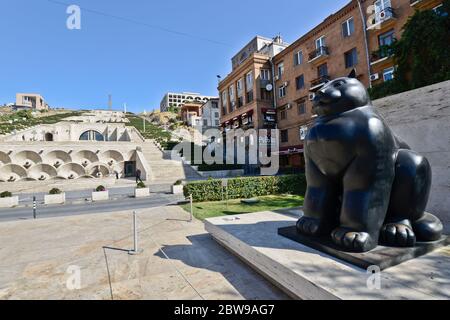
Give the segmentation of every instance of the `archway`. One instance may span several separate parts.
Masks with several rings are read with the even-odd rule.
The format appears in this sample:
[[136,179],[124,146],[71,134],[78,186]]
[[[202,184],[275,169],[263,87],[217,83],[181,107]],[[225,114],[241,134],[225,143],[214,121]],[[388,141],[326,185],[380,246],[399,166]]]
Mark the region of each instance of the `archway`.
[[45,134],[45,141],[54,141],[53,134],[48,132],[48,133]]
[[98,131],[92,130],[88,130],[90,131],[87,131],[82,134],[81,135],[79,140],[82,141],[105,141],[104,136],[100,133]]

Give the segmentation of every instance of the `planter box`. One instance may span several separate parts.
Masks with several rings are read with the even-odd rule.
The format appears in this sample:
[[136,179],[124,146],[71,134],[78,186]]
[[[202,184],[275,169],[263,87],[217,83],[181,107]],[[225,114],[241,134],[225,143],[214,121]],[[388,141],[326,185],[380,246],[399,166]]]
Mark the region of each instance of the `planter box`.
[[182,185],[173,185],[172,188],[172,194],[183,194],[183,192],[184,186]]
[[135,191],[135,198],[139,198],[146,197],[150,196],[150,189],[148,188],[136,188]]
[[19,198],[18,196],[14,196],[12,197],[4,198],[0,198],[0,208],[11,208],[17,206],[18,206],[19,202]]
[[44,203],[45,205],[60,204],[64,204],[65,202],[65,193],[60,193],[62,194],[49,195],[45,195],[44,198]]
[[93,193],[92,191],[92,201],[96,202],[97,201],[105,201],[109,200],[109,191],[105,191],[99,192],[94,191]]

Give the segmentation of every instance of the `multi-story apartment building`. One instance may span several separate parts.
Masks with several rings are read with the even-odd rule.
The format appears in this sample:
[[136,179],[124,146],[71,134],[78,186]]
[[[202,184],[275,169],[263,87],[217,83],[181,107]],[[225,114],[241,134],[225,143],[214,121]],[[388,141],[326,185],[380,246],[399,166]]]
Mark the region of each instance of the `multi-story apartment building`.
[[425,10],[430,9],[437,10],[442,4],[443,0],[377,0],[375,1],[367,0],[362,2],[362,9],[367,20],[366,27],[370,61],[370,71],[371,83],[374,85],[393,79],[395,68],[393,57],[388,47],[397,39],[401,37],[403,30],[402,30],[409,17],[414,14],[415,10]]
[[313,121],[311,93],[318,89],[329,79],[345,76],[355,69],[359,80],[367,86],[375,85],[393,79],[395,67],[393,58],[387,47],[397,38],[401,37],[402,29],[408,18],[413,14],[415,9],[436,9],[442,4],[442,0],[353,0],[340,10],[327,18],[321,23],[274,57],[273,61],[275,68],[275,88],[278,125],[280,132],[280,162],[282,166],[303,167],[303,143],[308,127]]
[[231,73],[219,83],[218,89],[220,94],[220,101],[221,125],[225,131],[232,129],[241,128],[245,129],[252,128],[258,129],[263,128],[276,128],[276,110],[274,107],[274,103],[272,83],[272,70],[271,59],[278,53],[283,51],[288,45],[284,42],[280,36],[270,39],[257,36],[252,40],[237,54],[232,59],[232,64],[233,68]]
[[219,98],[214,98],[203,104],[201,108],[202,120],[202,129],[205,130],[212,128],[219,128],[220,126],[220,119],[219,102]]
[[48,110],[49,108],[48,104],[46,103],[44,98],[39,94],[25,93],[17,93],[16,96],[16,100],[15,107],[21,109],[19,108],[24,108],[38,110]]
[[186,103],[204,103],[215,97],[202,95],[198,93],[182,92],[184,93],[174,93],[168,92],[163,98],[160,104],[160,112],[167,112],[171,106],[178,109],[182,107]]

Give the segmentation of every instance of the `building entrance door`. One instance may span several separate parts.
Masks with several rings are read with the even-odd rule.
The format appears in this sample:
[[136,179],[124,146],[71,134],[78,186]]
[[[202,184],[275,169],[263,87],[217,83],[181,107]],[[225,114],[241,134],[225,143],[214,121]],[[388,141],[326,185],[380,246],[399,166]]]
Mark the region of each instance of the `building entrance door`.
[[136,173],[136,162],[134,161],[126,161],[124,165],[124,173],[125,177],[134,177]]

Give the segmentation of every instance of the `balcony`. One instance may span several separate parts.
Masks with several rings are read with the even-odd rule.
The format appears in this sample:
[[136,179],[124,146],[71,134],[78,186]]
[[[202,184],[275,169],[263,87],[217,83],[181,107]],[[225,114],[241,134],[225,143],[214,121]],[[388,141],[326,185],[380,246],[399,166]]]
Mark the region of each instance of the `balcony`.
[[329,48],[326,46],[321,46],[314,51],[309,54],[309,61],[307,62],[312,63],[319,64],[323,62],[329,55]]
[[430,0],[410,0],[410,6],[415,8],[418,9],[423,9],[425,8],[430,9],[433,7],[428,7],[428,6],[431,2],[433,6],[434,5],[434,1]]
[[327,75],[323,76],[321,76],[316,79],[315,79],[311,81],[311,86],[310,91],[313,91],[318,89],[324,85],[326,83],[330,81],[330,77]]
[[393,48],[390,46],[381,46],[380,49],[371,53],[370,62],[371,60],[371,65],[374,65],[382,62],[387,60],[393,56]]
[[392,7],[388,7],[376,13],[375,14],[373,20],[369,20],[367,30],[378,30],[390,27],[397,17],[395,11]]

